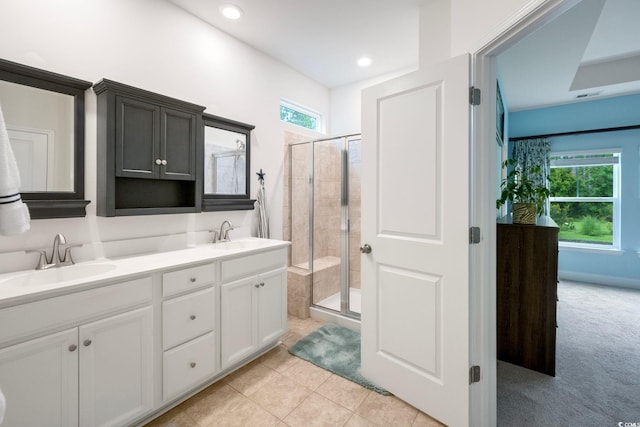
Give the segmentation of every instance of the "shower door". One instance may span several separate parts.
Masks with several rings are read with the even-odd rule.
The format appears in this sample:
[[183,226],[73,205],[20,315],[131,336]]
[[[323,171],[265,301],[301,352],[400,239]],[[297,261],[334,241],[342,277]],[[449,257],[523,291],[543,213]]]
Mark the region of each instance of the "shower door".
[[360,233],[359,229],[360,197],[359,175],[360,151],[360,137],[357,135],[313,142],[312,150],[313,162],[313,170],[311,182],[312,204],[311,214],[312,289],[312,301],[314,305],[354,317],[360,317],[360,256],[359,249]]

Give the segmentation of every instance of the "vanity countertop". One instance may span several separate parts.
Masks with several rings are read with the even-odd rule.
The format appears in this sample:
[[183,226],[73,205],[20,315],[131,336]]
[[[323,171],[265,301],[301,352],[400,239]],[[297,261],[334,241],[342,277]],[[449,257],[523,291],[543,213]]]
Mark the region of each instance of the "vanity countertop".
[[200,245],[177,250],[129,256],[118,258],[104,258],[46,270],[26,270],[0,274],[0,308],[8,307],[103,286],[115,282],[150,274],[158,271],[184,267],[205,262],[225,259],[289,246],[291,242],[272,239],[245,238],[228,242]]

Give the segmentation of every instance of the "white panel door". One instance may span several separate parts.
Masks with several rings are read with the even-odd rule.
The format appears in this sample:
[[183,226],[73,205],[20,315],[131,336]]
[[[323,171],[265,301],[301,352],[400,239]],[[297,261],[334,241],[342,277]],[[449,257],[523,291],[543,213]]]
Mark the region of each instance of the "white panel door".
[[362,374],[419,409],[451,426],[467,426],[469,422],[469,330],[468,317],[469,253],[468,238],[469,216],[469,56],[464,55],[367,89],[363,92],[362,164],[362,242],[371,246],[371,253],[362,255]]
[[150,306],[87,324],[79,327],[80,365],[80,426],[117,426],[128,425],[133,420],[150,411],[153,406],[153,312]]
[[20,190],[24,192],[51,191],[53,184],[53,131],[47,131],[20,129],[8,129],[9,137],[20,175],[21,181],[21,185]]
[[78,335],[77,328],[68,330],[5,348],[0,350],[0,387],[6,399],[6,412],[3,427],[35,426],[68,427],[78,426]]

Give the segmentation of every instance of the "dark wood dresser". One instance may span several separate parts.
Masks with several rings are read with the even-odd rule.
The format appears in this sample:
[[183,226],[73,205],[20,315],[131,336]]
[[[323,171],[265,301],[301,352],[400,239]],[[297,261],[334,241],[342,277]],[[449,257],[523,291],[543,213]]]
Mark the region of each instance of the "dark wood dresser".
[[497,359],[550,375],[555,376],[557,278],[558,265],[558,239],[559,227],[549,218],[541,218],[536,225],[513,224],[506,217],[498,221],[497,228]]

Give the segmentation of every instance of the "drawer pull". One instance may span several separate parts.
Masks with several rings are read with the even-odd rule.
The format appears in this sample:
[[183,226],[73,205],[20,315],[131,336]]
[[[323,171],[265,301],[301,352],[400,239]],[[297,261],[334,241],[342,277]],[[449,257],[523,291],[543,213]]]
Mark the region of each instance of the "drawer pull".
[[85,341],[84,339],[83,345],[86,347],[91,345],[92,341],[90,339],[86,339]]
[[191,362],[190,365],[191,368],[195,368],[196,367],[196,363],[195,362]]
[[69,352],[73,352],[77,349],[77,345],[73,344],[68,347]]
[[194,314],[190,315],[190,319],[192,320],[195,320],[196,319],[196,315],[192,315]]
[[190,279],[189,279],[191,283],[192,283],[196,282],[196,278],[194,277],[190,277]]

